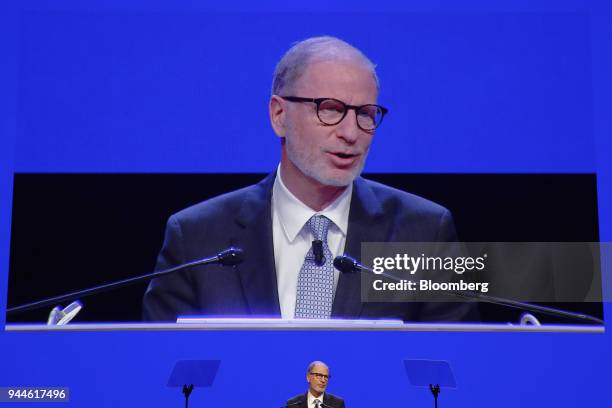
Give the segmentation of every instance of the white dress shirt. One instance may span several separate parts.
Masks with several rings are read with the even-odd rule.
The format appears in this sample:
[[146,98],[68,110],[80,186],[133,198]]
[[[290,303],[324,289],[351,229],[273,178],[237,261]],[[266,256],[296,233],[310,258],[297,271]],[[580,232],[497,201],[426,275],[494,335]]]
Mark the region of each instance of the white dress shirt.
[[[343,254],[348,224],[348,220],[352,191],[352,182],[334,202],[318,213],[303,203],[291,193],[282,181],[281,169],[279,164],[272,192],[272,221],[274,254],[281,315],[283,319],[293,319],[295,314],[297,286],[299,273],[307,253],[311,247],[314,238],[308,228],[304,228],[307,221],[314,215],[324,215],[332,221],[328,234],[328,245],[334,257]],[[335,269],[334,274],[334,294],[336,289],[340,273]]]
[[315,399],[319,401],[319,407],[322,408],[324,393],[319,396],[320,397],[315,397],[308,391],[307,401],[308,403],[308,407],[310,408],[314,408],[316,407],[315,403]]

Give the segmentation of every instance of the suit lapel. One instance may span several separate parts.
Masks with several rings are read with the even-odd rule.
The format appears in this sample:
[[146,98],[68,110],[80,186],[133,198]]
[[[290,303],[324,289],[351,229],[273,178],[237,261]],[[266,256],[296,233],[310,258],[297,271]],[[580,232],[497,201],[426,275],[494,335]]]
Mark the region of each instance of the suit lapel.
[[[327,392],[326,391],[323,395],[323,404],[327,406],[328,407],[336,407],[335,396],[333,396]],[[324,408],[326,407],[321,407]]]
[[272,188],[276,173],[272,173],[259,183],[249,189],[236,218],[240,231],[232,244],[243,249],[244,253],[244,262],[237,267],[241,281],[243,291],[251,314],[262,316],[280,316],[280,309],[274,258],[271,213],[271,200]]
[[[364,178],[358,177],[354,182],[349,215],[349,220],[344,253],[360,261],[361,255],[361,242],[373,242],[386,241],[386,234],[392,221],[387,217],[383,217],[383,210],[379,201]],[[361,277],[359,273],[341,274],[339,279],[332,309],[332,317],[356,318],[360,316],[362,308],[361,295]]]

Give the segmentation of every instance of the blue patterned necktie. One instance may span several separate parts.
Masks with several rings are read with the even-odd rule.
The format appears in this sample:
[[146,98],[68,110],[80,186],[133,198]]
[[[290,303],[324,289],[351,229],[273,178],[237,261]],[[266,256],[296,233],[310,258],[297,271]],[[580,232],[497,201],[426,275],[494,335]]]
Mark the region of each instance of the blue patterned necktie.
[[315,258],[312,246],[309,250],[299,274],[298,280],[296,301],[295,318],[325,319],[330,317],[331,313],[333,298],[334,275],[333,258],[327,242],[327,235],[331,221],[323,215],[315,215],[310,218],[306,224],[310,230],[315,240],[322,240],[323,254],[325,259],[323,265],[316,265]]

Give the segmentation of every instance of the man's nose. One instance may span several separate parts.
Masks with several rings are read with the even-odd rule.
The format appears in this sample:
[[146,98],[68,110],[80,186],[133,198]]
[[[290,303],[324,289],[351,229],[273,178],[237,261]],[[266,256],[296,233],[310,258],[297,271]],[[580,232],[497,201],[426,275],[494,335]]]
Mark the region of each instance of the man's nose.
[[347,113],[343,120],[338,124],[336,130],[337,136],[345,140],[349,144],[354,144],[358,139],[364,132],[364,131],[359,128],[357,124],[357,112],[351,108]]

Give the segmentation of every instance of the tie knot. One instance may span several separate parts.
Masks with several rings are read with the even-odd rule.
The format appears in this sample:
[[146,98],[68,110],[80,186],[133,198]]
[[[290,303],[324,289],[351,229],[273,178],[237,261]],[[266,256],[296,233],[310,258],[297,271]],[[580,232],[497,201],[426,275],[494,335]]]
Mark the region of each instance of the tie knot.
[[315,406],[317,408],[319,407],[320,401],[319,399],[315,399],[313,402],[313,403]]
[[324,216],[320,215],[314,215],[308,220],[307,224],[311,231],[313,235],[315,240],[320,240],[326,243],[327,239],[327,236],[331,220]]

